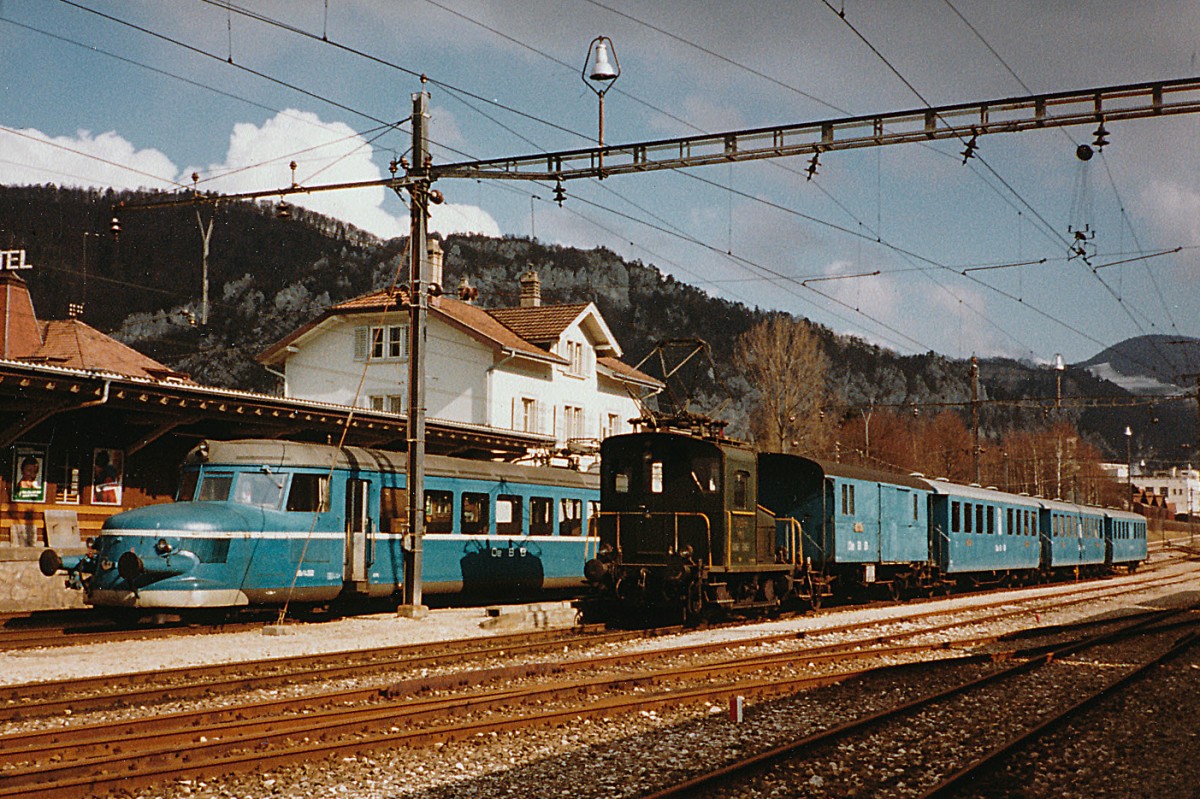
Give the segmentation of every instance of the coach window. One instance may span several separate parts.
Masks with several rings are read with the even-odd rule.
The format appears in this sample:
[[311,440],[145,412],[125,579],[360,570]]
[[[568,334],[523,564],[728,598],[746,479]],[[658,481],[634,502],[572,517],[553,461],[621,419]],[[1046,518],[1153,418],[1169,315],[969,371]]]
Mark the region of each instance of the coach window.
[[559,536],[582,536],[582,500],[564,497],[560,502]]
[[733,501],[735,509],[747,509],[749,506],[749,488],[750,476],[749,472],[742,470],[737,470],[734,474],[735,479],[734,486]]
[[498,495],[496,503],[496,530],[498,535],[521,535],[523,531],[522,506],[522,498],[514,495]]
[[380,517],[379,528],[381,532],[401,534],[408,532],[408,504],[407,489],[390,486],[382,486],[380,493]]
[[196,501],[228,501],[234,475],[227,473],[210,474],[206,473],[201,484],[199,493]]
[[462,496],[461,515],[461,529],[464,534],[487,534],[489,524],[489,511],[490,496],[485,493],[464,492]]
[[327,475],[298,473],[293,474],[286,504],[286,510],[294,512],[327,512],[329,508],[329,480]]
[[453,493],[448,491],[425,491],[426,531],[430,533],[449,533],[453,531]]
[[951,502],[951,518],[950,522],[951,532],[959,533],[961,529],[960,514],[960,502]]
[[973,519],[974,515],[972,503],[963,503],[964,513],[964,523],[963,530],[965,533],[969,533],[973,532]]
[[530,502],[530,535],[552,535],[554,522],[553,511],[553,501],[547,497],[531,497]]
[[854,486],[849,484],[842,484],[841,498],[842,502],[841,511],[843,515],[855,515],[855,507]]
[[596,530],[592,526],[595,522],[601,512],[601,503],[597,500],[588,500],[587,505],[587,527],[589,534],[593,534]]
[[981,506],[981,510],[984,512],[986,519],[987,534],[995,534],[995,508],[990,506]]
[[918,510],[919,510],[918,500],[918,496],[914,494],[912,497],[913,513],[912,517],[914,521],[918,520],[919,516]]

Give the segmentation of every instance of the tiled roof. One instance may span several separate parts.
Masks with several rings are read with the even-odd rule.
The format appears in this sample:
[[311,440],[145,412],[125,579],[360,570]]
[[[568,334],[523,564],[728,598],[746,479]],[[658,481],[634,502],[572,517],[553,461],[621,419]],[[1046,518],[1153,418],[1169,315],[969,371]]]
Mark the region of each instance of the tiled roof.
[[538,346],[503,323],[495,317],[494,312],[448,297],[443,296],[430,306],[431,313],[438,314],[470,331],[477,333],[507,349],[559,363],[566,363],[565,359]]
[[137,377],[146,377],[157,380],[172,378],[189,382],[186,375],[177,372],[87,325],[78,319],[48,321],[41,324],[42,344],[34,353],[17,359],[33,363],[41,363],[79,369],[110,372]]
[[588,307],[588,303],[488,309],[488,313],[507,327],[526,340],[541,345],[545,345],[555,343],[564,330]]
[[[565,365],[566,359],[550,351],[547,346],[556,343],[562,332],[590,307],[590,303],[492,309],[485,309],[448,296],[442,296],[431,300],[429,308],[431,317],[437,318],[499,348],[541,360]],[[273,363],[285,358],[287,346],[331,317],[400,311],[405,311],[408,294],[404,288],[374,292],[347,300],[330,307],[321,317],[297,329],[258,356],[260,363]],[[658,386],[660,381],[614,358],[601,356],[597,362],[617,379]]]

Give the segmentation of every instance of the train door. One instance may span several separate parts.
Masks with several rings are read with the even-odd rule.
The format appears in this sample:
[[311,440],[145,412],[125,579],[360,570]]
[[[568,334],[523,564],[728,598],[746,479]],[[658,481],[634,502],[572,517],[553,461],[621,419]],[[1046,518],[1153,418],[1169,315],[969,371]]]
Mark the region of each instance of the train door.
[[370,484],[367,480],[353,478],[346,480],[346,542],[343,583],[356,585],[365,589],[367,580],[368,550],[371,523],[369,506]]

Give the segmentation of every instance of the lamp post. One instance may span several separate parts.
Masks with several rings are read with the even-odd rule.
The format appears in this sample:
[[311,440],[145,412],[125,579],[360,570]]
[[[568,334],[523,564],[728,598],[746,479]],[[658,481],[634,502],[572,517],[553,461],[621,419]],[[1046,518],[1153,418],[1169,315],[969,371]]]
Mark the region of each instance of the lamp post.
[[619,64],[612,41],[609,37],[601,35],[591,41],[581,74],[581,79],[598,97],[599,113],[598,145],[604,146],[604,97],[620,74]]
[[1127,487],[1126,498],[1128,503],[1128,507],[1131,511],[1133,506],[1132,481],[1132,470],[1131,447],[1132,431],[1130,426],[1126,426],[1124,433],[1126,437],[1127,447]]

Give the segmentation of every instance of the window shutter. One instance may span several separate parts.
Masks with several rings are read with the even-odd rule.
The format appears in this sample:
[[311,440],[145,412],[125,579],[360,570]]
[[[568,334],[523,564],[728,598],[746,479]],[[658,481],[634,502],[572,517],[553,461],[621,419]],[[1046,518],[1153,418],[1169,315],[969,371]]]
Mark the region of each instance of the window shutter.
[[367,355],[368,327],[356,327],[354,333],[354,359],[359,361],[366,360]]

